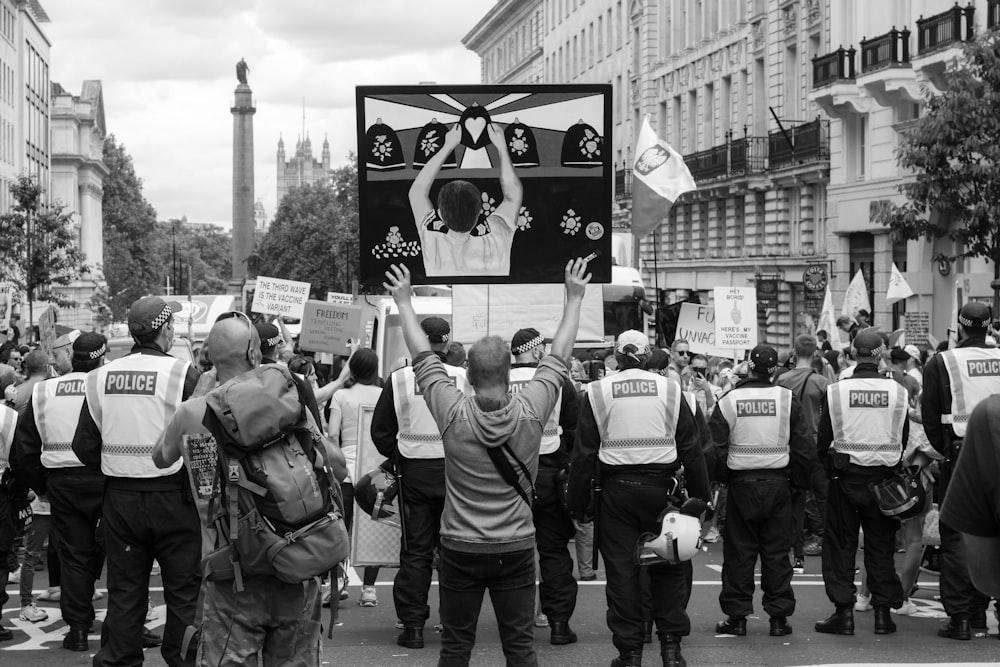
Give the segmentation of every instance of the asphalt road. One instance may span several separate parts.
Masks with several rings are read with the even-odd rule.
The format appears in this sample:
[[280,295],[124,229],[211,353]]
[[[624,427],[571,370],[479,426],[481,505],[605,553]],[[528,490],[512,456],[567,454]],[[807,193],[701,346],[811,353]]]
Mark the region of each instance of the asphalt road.
[[[712,545],[709,552],[696,556],[693,594],[689,609],[693,628],[691,636],[684,640],[683,649],[689,665],[791,666],[802,665],[901,665],[924,664],[955,665],[994,664],[1000,660],[996,620],[989,614],[990,636],[965,642],[937,638],[936,631],[944,615],[941,605],[932,598],[937,594],[937,577],[921,573],[920,588],[913,601],[921,608],[916,616],[894,617],[900,630],[894,635],[874,636],[872,613],[855,613],[856,633],[852,638],[814,633],[812,624],[832,611],[823,589],[819,557],[807,557],[805,574],[797,575],[793,581],[798,602],[791,637],[769,638],[766,613],[760,616],[750,618],[747,638],[716,636],[713,624],[722,618],[717,599],[720,588],[721,545]],[[378,585],[379,606],[370,609],[357,606],[361,583],[350,586],[351,598],[339,604],[339,624],[334,627],[333,640],[324,640],[324,664],[371,666],[394,665],[436,665],[440,636],[430,627],[425,631],[426,649],[412,650],[396,647],[391,587],[392,570],[382,571]],[[605,621],[606,609],[602,571],[598,581],[580,584],[577,611],[570,623],[579,636],[578,644],[554,647],[548,643],[548,629],[536,629],[536,643],[540,665],[607,665],[616,654]],[[17,619],[16,586],[10,585],[6,591],[15,598],[4,608],[3,625],[16,628],[14,640],[0,644],[0,667],[89,665],[92,654],[67,652],[59,645],[67,629],[59,616],[58,603],[39,603],[50,615],[49,620],[34,625]],[[503,665],[493,611],[487,600],[480,617],[472,665]],[[148,625],[162,630],[164,611],[160,577],[154,577],[151,582],[160,617]],[[646,664],[659,665],[658,645],[647,646]],[[146,665],[164,665],[156,649],[146,651]],[[45,571],[36,574],[35,589],[40,592],[48,584]],[[437,607],[437,585],[431,589],[431,608]],[[106,600],[98,601],[98,619],[102,619]],[[91,636],[92,648],[97,648],[98,634]]]

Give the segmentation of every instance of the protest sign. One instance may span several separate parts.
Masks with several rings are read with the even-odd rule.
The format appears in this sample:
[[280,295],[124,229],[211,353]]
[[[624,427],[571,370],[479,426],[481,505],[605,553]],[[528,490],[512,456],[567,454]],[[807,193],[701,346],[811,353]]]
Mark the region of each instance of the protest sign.
[[253,299],[252,312],[278,315],[298,319],[302,317],[304,307],[309,295],[310,283],[259,276],[257,280],[256,288]]
[[[452,297],[453,338],[464,343],[474,342],[487,335],[497,335],[508,341],[519,328],[536,328],[544,338],[552,338],[562,317],[564,304],[564,287],[560,285],[454,285]],[[580,326],[576,341],[599,341],[604,339],[603,297],[601,285],[588,285],[581,309]]]
[[357,340],[361,337],[362,323],[362,308],[358,306],[337,304],[319,301],[310,300],[305,303],[302,316],[299,344],[304,350],[346,354],[348,347],[348,339]]
[[346,305],[353,305],[355,301],[353,294],[334,292],[327,292],[326,302],[331,303],[336,303]]
[[716,343],[720,348],[739,350],[749,350],[757,345],[757,316],[756,293],[755,288],[715,287],[714,294]]
[[925,346],[929,345],[930,320],[928,311],[913,311],[904,313],[905,320],[906,340],[907,344],[912,344],[921,346]]
[[716,347],[715,322],[715,312],[713,307],[685,302],[680,304],[680,313],[678,318],[675,336],[675,340],[687,340],[691,352],[712,356],[733,357],[733,351]]

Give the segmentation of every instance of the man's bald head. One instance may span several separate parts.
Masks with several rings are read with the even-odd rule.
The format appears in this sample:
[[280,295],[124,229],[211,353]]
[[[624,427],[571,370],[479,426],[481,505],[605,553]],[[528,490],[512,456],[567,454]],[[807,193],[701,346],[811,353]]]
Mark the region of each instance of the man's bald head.
[[[231,317],[218,321],[213,325],[206,343],[209,355],[217,371],[219,381],[224,382],[259,365],[260,359],[260,341],[256,329],[241,317]],[[248,343],[250,349],[248,354]]]

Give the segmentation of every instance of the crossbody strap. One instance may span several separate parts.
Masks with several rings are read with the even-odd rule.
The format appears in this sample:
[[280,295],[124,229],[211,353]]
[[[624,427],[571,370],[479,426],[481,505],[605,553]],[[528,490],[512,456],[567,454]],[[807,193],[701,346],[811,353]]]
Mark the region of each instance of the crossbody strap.
[[[533,507],[535,492],[528,469],[519,459],[506,441],[502,446],[487,448],[488,455],[502,478],[513,488],[529,507]],[[528,490],[522,485],[517,472],[504,452],[518,464],[528,485]]]

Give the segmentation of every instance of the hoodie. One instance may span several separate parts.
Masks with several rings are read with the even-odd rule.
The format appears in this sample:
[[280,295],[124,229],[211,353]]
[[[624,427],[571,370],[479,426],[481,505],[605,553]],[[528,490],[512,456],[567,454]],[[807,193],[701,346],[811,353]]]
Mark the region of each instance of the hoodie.
[[491,403],[481,397],[468,397],[456,388],[440,360],[434,354],[423,354],[415,359],[414,367],[417,383],[440,430],[444,446],[446,490],[440,533],[442,546],[456,551],[470,553],[505,553],[533,548],[535,531],[531,508],[500,475],[489,456],[487,449],[499,447],[506,443],[529,472],[530,480],[525,480],[518,463],[511,461],[525,490],[533,486],[537,474],[539,450],[543,428],[568,377],[568,369],[562,361],[549,355],[541,361],[533,378],[516,394],[509,394],[501,401]]

